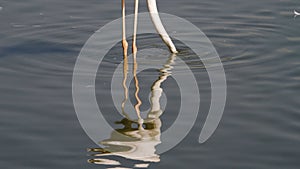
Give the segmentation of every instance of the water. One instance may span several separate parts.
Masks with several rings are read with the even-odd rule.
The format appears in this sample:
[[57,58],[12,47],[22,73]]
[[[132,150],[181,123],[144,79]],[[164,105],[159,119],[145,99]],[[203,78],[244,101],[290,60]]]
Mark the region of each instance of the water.
[[[161,12],[177,15],[190,21],[201,29],[210,39],[216,48],[223,62],[227,78],[228,92],[225,112],[217,131],[205,144],[199,144],[197,141],[208,111],[210,102],[210,86],[207,73],[201,64],[188,57],[189,53],[182,55],[193,68],[196,73],[201,97],[200,111],[195,125],[185,139],[176,147],[160,156],[160,162],[150,164],[148,168],[200,168],[279,168],[292,169],[299,168],[300,140],[299,86],[300,74],[299,65],[300,17],[294,18],[293,10],[300,11],[300,2],[291,0],[273,1],[269,0],[251,1],[230,0],[225,2],[220,0],[214,1],[172,0],[174,1],[159,1],[159,8]],[[107,23],[121,16],[119,1],[103,1],[89,0],[84,2],[77,0],[71,2],[54,0],[46,2],[31,0],[26,2],[22,1],[1,1],[0,20],[0,66],[0,85],[1,139],[0,168],[107,168],[106,166],[87,163],[91,157],[86,148],[97,148],[96,144],[89,139],[79,124],[72,102],[72,74],[75,62],[80,50],[86,41],[94,32]],[[120,44],[111,53],[117,57],[106,57],[104,73],[97,78],[97,98],[101,98],[109,85],[105,83],[110,71],[123,56]],[[157,70],[149,70],[138,75],[142,89],[148,89],[158,74]],[[142,46],[156,46],[165,49],[157,37],[144,35],[138,39]],[[170,127],[176,116],[172,111],[161,115],[162,131]],[[123,167],[133,167],[136,161],[114,156],[113,160],[120,162]],[[171,78],[164,83],[164,90],[176,91],[177,87]],[[108,113],[104,115],[111,124],[122,119],[118,116]],[[104,105],[104,109],[111,113],[115,108],[108,100]],[[128,14],[133,12],[133,1],[128,2]],[[172,106],[179,102],[176,93],[171,101]],[[140,109],[145,111],[150,104],[145,102]],[[145,2],[141,1],[141,11],[146,11]],[[141,99],[147,99],[148,95],[142,95]],[[121,87],[119,92],[124,92]]]

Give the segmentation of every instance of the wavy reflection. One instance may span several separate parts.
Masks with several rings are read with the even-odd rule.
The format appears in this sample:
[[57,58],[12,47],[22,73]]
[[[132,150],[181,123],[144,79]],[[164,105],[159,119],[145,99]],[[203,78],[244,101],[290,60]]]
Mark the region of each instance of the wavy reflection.
[[[119,161],[107,159],[110,156],[122,157],[127,159],[134,160],[136,164],[131,168],[147,168],[152,163],[160,162],[160,156],[156,152],[156,146],[161,143],[161,130],[162,124],[160,117],[163,112],[161,109],[160,101],[163,91],[161,84],[171,75],[172,65],[175,59],[175,54],[171,54],[167,60],[162,69],[159,70],[160,74],[156,81],[152,84],[151,91],[151,99],[150,97],[151,107],[145,119],[142,119],[139,108],[142,103],[138,96],[139,92],[139,86],[138,79],[136,74],[138,65],[135,56],[133,58],[134,62],[133,67],[133,71],[135,86],[135,97],[137,101],[135,105],[135,110],[137,114],[137,120],[133,120],[129,118],[125,118],[115,123],[123,125],[123,128],[112,131],[110,138],[107,139],[100,142],[105,148],[91,148],[87,150],[93,153],[92,155],[93,159],[88,160],[89,163],[111,166],[115,166],[117,168],[123,167]],[[123,79],[124,99],[122,103],[122,112],[125,117],[129,117],[124,110],[124,107],[128,98],[128,88],[126,85],[128,69],[128,63],[127,58],[124,57],[123,68]]]
[[125,117],[129,118],[125,112],[125,105],[128,99],[128,89],[126,85],[127,78],[128,72],[128,61],[127,54],[126,56],[124,52],[123,68],[123,80],[122,84],[124,92],[124,98],[121,105],[122,113]]
[[138,95],[139,93],[140,88],[139,87],[139,82],[136,74],[138,66],[136,59],[136,52],[133,52],[133,73],[135,85],[136,90],[135,93],[135,97],[137,102],[135,106],[134,107],[138,117],[139,127],[140,128],[142,129],[142,118],[140,112],[140,107],[142,103]]

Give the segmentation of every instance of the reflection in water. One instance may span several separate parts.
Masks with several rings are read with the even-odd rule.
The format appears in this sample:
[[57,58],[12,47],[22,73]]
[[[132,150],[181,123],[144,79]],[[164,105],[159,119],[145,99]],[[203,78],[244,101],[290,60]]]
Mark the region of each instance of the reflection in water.
[[142,103],[138,95],[140,88],[139,89],[139,84],[138,79],[136,73],[137,69],[138,65],[137,67],[136,54],[138,52],[134,51],[133,52],[133,73],[135,85],[136,90],[135,92],[135,96],[137,103],[134,107],[138,117],[139,128],[142,129],[142,125],[143,121],[141,116],[140,113],[140,107]]
[[[106,148],[91,148],[87,151],[95,153],[91,156],[96,157],[87,161],[91,163],[112,166],[121,166],[120,162],[113,160],[103,158],[109,156],[114,156],[123,157],[127,159],[134,160],[137,162],[133,167],[136,168],[148,168],[150,162],[154,163],[160,161],[160,157],[155,153],[156,151],[155,147],[161,143],[160,137],[161,135],[161,128],[162,124],[160,117],[163,113],[161,109],[160,100],[163,90],[161,87],[161,85],[167,78],[171,73],[172,66],[170,65],[174,63],[175,57],[173,53],[160,70],[160,74],[157,80],[153,84],[151,88],[151,99],[150,97],[151,107],[146,118],[142,119],[139,108],[142,103],[138,96],[139,88],[138,79],[136,75],[137,67],[137,63],[134,55],[134,65],[133,72],[136,90],[135,93],[135,97],[137,101],[135,108],[137,115],[138,120],[133,120],[129,118],[125,118],[116,123],[123,125],[123,128],[112,131],[110,138],[100,142]],[[128,62],[127,57],[124,57],[124,62],[123,71],[124,75],[123,77],[124,99],[122,103],[122,110],[125,117],[129,117],[124,110],[125,104],[128,98],[128,89],[126,85],[127,76],[128,70]],[[121,167],[117,167],[116,169]]]

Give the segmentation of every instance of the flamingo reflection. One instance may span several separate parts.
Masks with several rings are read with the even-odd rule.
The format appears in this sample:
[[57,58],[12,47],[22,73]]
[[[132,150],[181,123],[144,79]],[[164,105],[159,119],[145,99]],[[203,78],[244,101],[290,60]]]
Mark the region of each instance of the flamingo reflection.
[[133,72],[133,76],[135,83],[135,97],[138,103],[134,106],[137,115],[137,119],[130,119],[129,115],[125,112],[124,107],[128,99],[128,88],[126,85],[128,70],[128,64],[127,55],[124,54],[123,71],[123,79],[124,99],[121,106],[122,108],[122,112],[125,118],[116,123],[123,125],[123,128],[112,131],[110,138],[103,140],[100,143],[106,148],[91,148],[87,150],[96,154],[92,154],[95,158],[88,160],[91,163],[107,165],[112,165],[121,166],[120,162],[108,159],[108,156],[117,156],[136,161],[138,163],[133,167],[138,168],[147,168],[150,163],[156,163],[160,161],[160,156],[156,152],[156,146],[161,143],[161,130],[162,122],[159,117],[164,113],[161,109],[160,101],[163,91],[161,84],[171,75],[172,65],[175,60],[175,54],[171,54],[164,65],[162,69],[160,69],[160,74],[156,81],[153,84],[151,88],[151,95],[150,100],[151,106],[150,110],[147,114],[146,118],[143,119],[140,114],[140,107],[142,103],[139,97],[139,85],[136,73],[138,66],[134,55]]

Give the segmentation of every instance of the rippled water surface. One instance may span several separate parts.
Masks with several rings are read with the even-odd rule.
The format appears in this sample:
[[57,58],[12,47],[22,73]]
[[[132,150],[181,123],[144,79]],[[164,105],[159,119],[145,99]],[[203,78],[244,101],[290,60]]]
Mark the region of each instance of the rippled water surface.
[[[214,135],[204,144],[198,144],[198,138],[210,106],[210,85],[207,73],[201,62],[192,58],[193,54],[179,42],[175,42],[181,50],[180,56],[193,70],[197,78],[201,99],[199,114],[195,125],[185,139],[173,149],[159,156],[160,162],[150,164],[148,168],[238,168],[295,169],[300,167],[300,107],[299,103],[300,59],[300,17],[294,17],[293,10],[300,10],[300,2],[293,0],[255,0],[251,1],[241,0],[213,1],[203,0],[199,1],[191,0],[158,0],[160,12],[173,14],[186,19],[201,29],[212,42],[219,54],[225,69],[227,81],[227,100],[223,117]],[[79,52],[85,43],[94,32],[107,23],[121,16],[120,1],[96,0],[78,1],[54,0],[50,1],[32,0],[27,1],[15,0],[11,1],[3,0],[0,4],[0,114],[1,145],[0,162],[1,168],[21,168],[28,169],[43,168],[47,169],[58,168],[113,168],[112,165],[105,166],[88,163],[93,158],[86,148],[94,148],[98,147],[85,133],[80,125],[74,109],[72,97],[72,73]],[[103,61],[102,73],[96,76],[96,96],[103,108],[107,121],[118,128],[118,124],[128,125],[134,122],[123,120],[120,115],[115,115],[116,109],[110,98],[102,99],[108,95],[110,74],[122,60],[122,50],[120,42],[108,54]],[[162,122],[161,131],[166,130],[176,119],[176,111],[179,99],[174,79],[168,78],[162,86],[166,93],[171,93],[164,113],[159,120]],[[144,104],[140,107],[142,112],[150,107],[148,99],[151,86],[160,74],[156,68],[138,73],[142,90],[140,94]],[[141,48],[160,48],[166,52],[166,48],[156,35],[139,35],[138,42]],[[132,168],[137,162],[117,156],[110,159],[121,163],[123,167]],[[127,0],[128,15],[133,12],[133,1]],[[145,1],[140,1],[141,13],[147,10]],[[168,58],[168,53],[161,52],[161,56]],[[121,85],[117,92],[124,92]],[[88,149],[97,153],[100,149]],[[129,95],[134,97],[134,92],[130,90]],[[128,89],[134,89],[133,83]],[[183,68],[179,73],[186,73]]]

